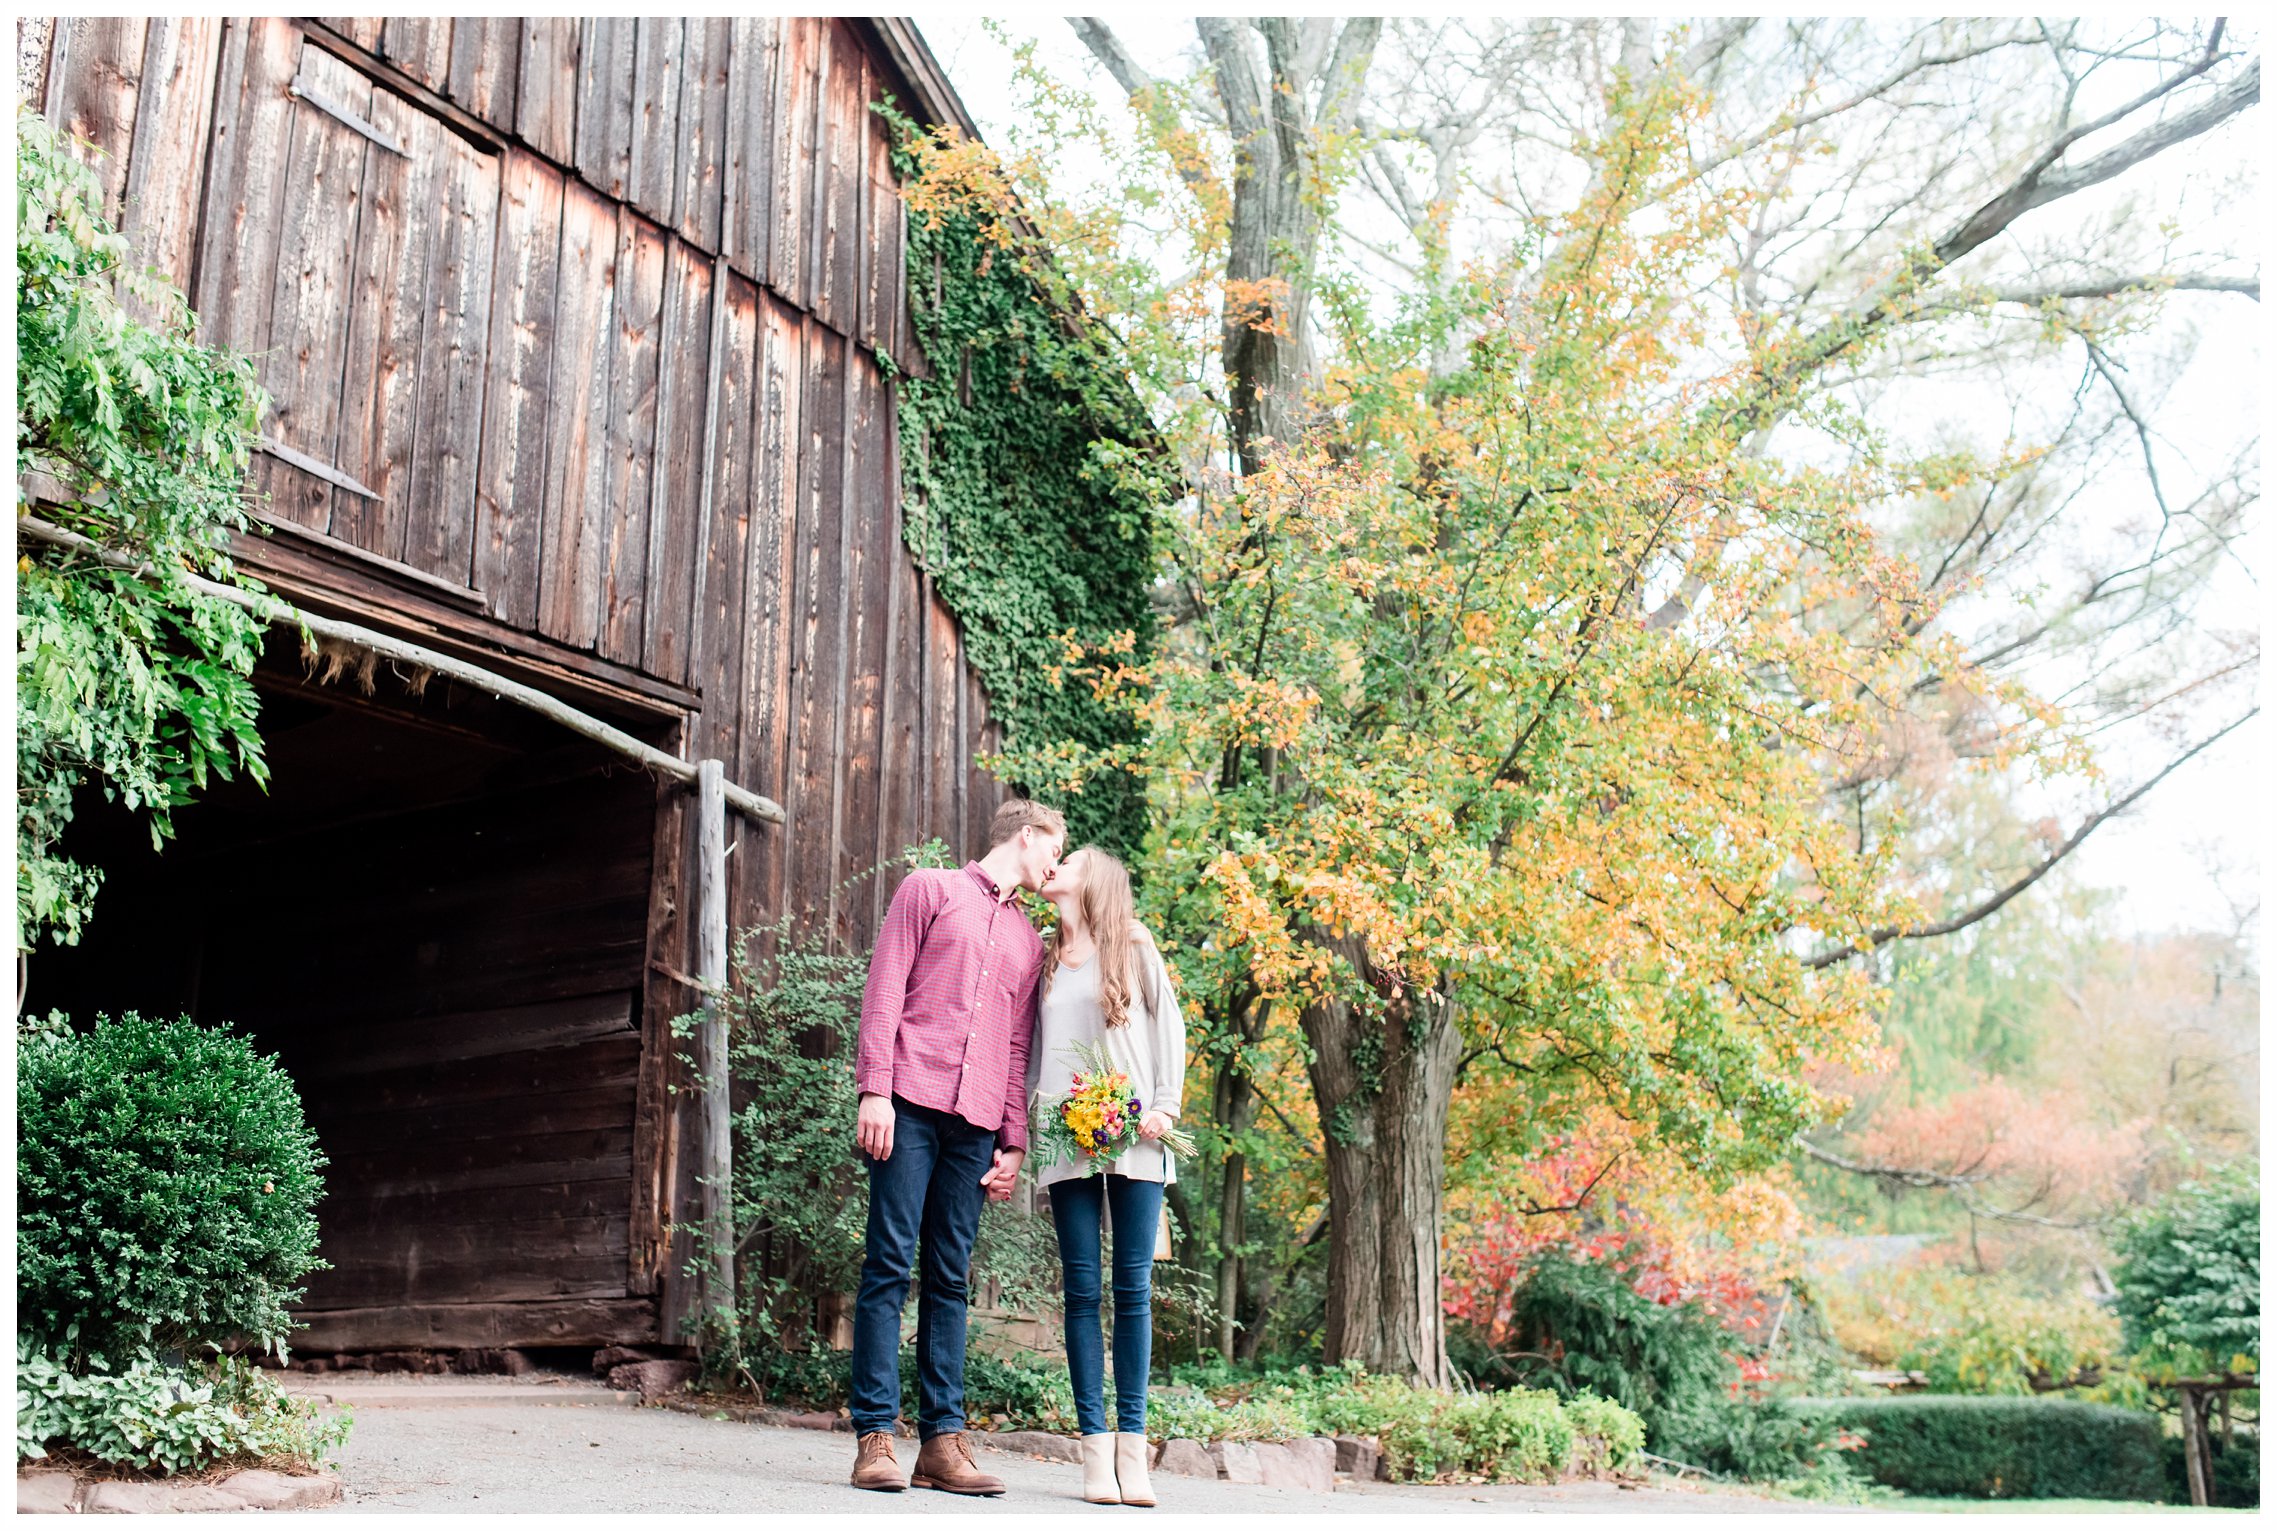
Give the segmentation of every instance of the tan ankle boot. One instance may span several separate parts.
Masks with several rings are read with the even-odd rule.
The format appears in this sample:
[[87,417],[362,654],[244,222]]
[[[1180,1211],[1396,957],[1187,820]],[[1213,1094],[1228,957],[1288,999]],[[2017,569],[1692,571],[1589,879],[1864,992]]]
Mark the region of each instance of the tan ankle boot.
[[894,1451],[894,1438],[890,1432],[874,1431],[862,1435],[859,1440],[856,1460],[851,1479],[853,1486],[863,1489],[898,1492],[907,1486],[899,1470]]
[[1113,1437],[1115,1474],[1122,1504],[1151,1508],[1156,1502],[1148,1477],[1149,1445],[1144,1433],[1118,1433]]
[[910,1486],[918,1488],[932,1488],[954,1493],[972,1495],[1002,1495],[1006,1484],[978,1468],[966,1436],[960,1432],[935,1436],[921,1444]]
[[1116,1447],[1119,1436],[1109,1433],[1082,1436],[1080,1441],[1083,1478],[1083,1496],[1086,1502],[1098,1504],[1117,1504],[1123,1502],[1117,1476]]

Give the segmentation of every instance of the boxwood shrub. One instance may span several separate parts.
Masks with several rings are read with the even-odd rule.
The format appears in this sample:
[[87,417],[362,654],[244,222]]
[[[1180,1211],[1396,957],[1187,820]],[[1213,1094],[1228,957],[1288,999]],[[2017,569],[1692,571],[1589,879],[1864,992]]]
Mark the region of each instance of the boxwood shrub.
[[2164,1498],[2165,1468],[2160,1423],[2153,1415],[2059,1398],[1925,1394],[1800,1401],[1795,1404],[1865,1438],[1856,1466],[1869,1477],[1889,1487],[1920,1495],[1998,1499],[2076,1498],[2157,1502]]
[[314,1212],[324,1163],[291,1080],[244,1037],[184,1020],[152,1020],[130,1013],[75,1033],[59,1016],[18,1031],[18,1326],[75,1371],[98,1356],[122,1370],[140,1354],[251,1342],[280,1348],[305,1275],[320,1268]]

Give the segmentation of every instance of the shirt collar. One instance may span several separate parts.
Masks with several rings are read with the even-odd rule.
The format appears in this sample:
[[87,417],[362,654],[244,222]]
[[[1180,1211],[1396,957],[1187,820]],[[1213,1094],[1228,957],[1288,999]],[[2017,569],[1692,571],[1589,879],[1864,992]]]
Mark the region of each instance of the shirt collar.
[[1007,902],[1005,890],[999,886],[984,868],[978,860],[966,863],[964,870],[992,899],[1001,904]]

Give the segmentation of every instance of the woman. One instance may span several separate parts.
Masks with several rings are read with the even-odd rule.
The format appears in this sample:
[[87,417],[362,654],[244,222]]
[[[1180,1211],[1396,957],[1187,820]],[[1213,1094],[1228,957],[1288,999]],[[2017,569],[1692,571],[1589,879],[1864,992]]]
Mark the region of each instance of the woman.
[[[1136,1142],[1092,1175],[1082,1163],[1062,1160],[1036,1169],[1037,1187],[1048,1189],[1064,1270],[1065,1341],[1082,1442],[1085,1499],[1093,1503],[1155,1504],[1147,1474],[1146,1403],[1151,1347],[1151,1275],[1165,1186],[1175,1179],[1174,1159],[1159,1140],[1174,1125],[1184,1089],[1185,1033],[1168,974],[1149,934],[1134,920],[1130,878],[1121,861],[1088,845],[1063,860],[1041,889],[1058,910],[1058,928],[1045,944],[1039,1034],[1031,1050],[1028,1082],[1032,1103],[1056,1099],[1081,1068],[1075,1048],[1100,1046],[1130,1079],[1143,1112]],[[1100,1324],[1102,1223],[1112,1223],[1116,1432],[1109,1435],[1103,1400],[1103,1350]]]

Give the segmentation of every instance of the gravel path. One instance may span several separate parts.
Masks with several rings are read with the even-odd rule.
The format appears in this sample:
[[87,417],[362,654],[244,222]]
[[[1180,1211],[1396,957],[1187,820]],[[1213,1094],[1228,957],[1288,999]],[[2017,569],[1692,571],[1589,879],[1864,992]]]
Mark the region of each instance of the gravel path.
[[[366,1383],[330,1378],[296,1380],[296,1391],[327,1393],[353,1410],[356,1422],[339,1464],[347,1493],[336,1511],[660,1512],[1047,1513],[1118,1514],[1120,1509],[1083,1504],[1075,1465],[991,1451],[981,1452],[982,1464],[1009,1484],[1001,1499],[969,1499],[934,1491],[873,1495],[848,1486],[853,1439],[847,1434],[749,1425],[654,1408],[636,1408],[589,1386],[473,1379],[391,1377]],[[1383,1513],[1395,1511],[1765,1513],[1819,1508],[1737,1494],[1671,1486],[1435,1487],[1372,1485],[1321,1495],[1158,1474],[1153,1478],[1163,1509],[1191,1512]],[[903,1467],[914,1458],[915,1442],[903,1442]]]

